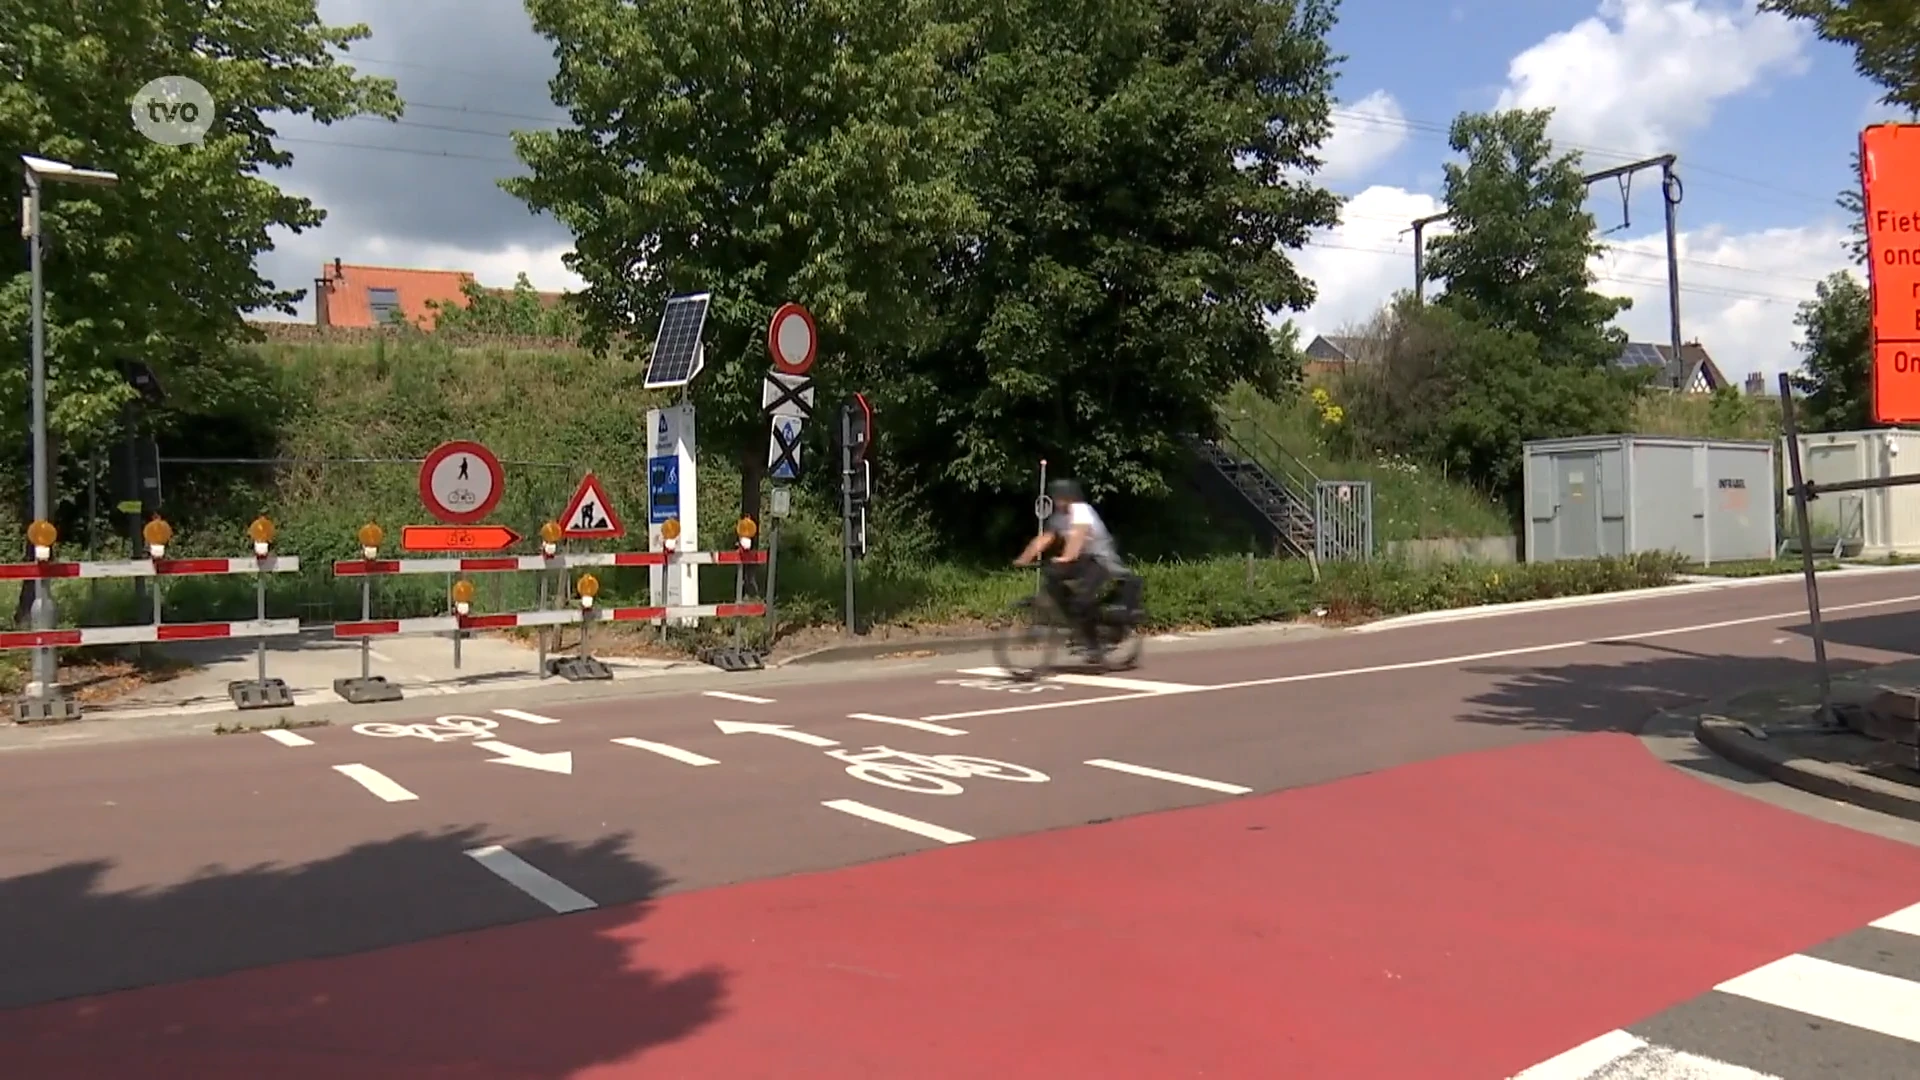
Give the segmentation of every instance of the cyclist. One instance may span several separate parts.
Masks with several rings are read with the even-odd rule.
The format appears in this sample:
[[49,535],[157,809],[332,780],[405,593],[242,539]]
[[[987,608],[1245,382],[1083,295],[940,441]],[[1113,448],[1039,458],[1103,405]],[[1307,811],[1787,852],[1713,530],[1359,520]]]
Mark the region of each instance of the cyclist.
[[1094,507],[1085,500],[1077,483],[1065,478],[1050,481],[1047,492],[1054,509],[1041,531],[1013,562],[1017,566],[1031,566],[1055,541],[1063,544],[1060,552],[1045,568],[1045,581],[1050,595],[1079,630],[1088,652],[1099,652],[1097,627],[1098,603],[1109,582],[1128,573],[1120,559],[1113,536]]

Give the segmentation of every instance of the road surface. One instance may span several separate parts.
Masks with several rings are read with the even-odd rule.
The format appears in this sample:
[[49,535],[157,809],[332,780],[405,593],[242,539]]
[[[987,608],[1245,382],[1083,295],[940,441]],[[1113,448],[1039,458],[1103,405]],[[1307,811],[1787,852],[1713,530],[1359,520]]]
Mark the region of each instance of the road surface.
[[[1787,582],[1242,647],[1167,649],[1134,673],[1014,684],[972,659],[866,663],[838,682],[761,672],[717,692],[544,703],[532,695],[426,698],[411,717],[282,731],[0,753],[0,1023],[9,1077],[1215,1077],[1464,1080],[1589,1077],[1906,1080],[1920,1074],[1920,848],[1797,814],[1663,764],[1634,735],[1657,709],[1808,674],[1798,584]],[[1835,578],[1825,591],[1836,663],[1858,665],[1909,657],[1920,612],[1920,573]]]

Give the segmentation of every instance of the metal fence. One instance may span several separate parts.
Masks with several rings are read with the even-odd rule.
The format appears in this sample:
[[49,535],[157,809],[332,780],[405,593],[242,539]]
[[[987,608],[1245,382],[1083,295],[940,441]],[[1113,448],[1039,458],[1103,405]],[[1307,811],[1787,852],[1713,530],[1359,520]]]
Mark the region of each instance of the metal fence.
[[1369,561],[1373,554],[1373,485],[1367,481],[1318,480],[1314,489],[1315,557],[1322,562],[1339,561]]

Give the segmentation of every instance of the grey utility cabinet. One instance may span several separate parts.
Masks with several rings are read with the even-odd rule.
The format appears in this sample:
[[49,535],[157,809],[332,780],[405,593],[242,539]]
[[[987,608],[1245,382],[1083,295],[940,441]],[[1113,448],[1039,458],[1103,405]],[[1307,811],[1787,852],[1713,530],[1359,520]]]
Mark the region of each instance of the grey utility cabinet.
[[1768,442],[1697,439],[1640,435],[1604,435],[1533,441],[1524,445],[1525,558],[1529,562],[1547,562],[1672,550],[1700,563],[1773,558],[1776,542],[1774,446]]

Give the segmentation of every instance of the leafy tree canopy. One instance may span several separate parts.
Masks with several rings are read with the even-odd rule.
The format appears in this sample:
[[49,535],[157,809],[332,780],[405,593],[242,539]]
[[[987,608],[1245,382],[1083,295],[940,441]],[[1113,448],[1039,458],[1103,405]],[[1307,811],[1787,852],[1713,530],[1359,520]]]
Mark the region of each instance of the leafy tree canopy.
[[1599,366],[1617,358],[1625,336],[1607,324],[1631,302],[1595,292],[1591,261],[1600,249],[1593,218],[1585,208],[1587,189],[1576,153],[1556,156],[1546,131],[1552,110],[1515,110],[1459,116],[1450,127],[1449,145],[1466,160],[1445,165],[1445,198],[1451,232],[1430,241],[1425,271],[1430,280],[1443,281],[1447,289],[1437,303],[1485,327],[1526,335],[1538,342],[1547,365]]
[[1854,48],[1858,73],[1886,90],[1881,102],[1920,114],[1920,17],[1916,17],[1913,0],[1762,0],[1758,8],[1810,23],[1821,39]]
[[[174,401],[216,410],[258,394],[258,383],[230,377],[228,345],[248,334],[244,314],[271,308],[289,312],[301,293],[279,290],[259,277],[253,260],[271,247],[270,228],[311,229],[325,216],[310,200],[284,195],[263,173],[293,159],[273,146],[270,114],[284,111],[327,123],[359,115],[398,116],[401,108],[390,80],[359,77],[332,52],[369,35],[365,26],[328,26],[318,18],[315,0],[226,0],[218,4],[182,4],[174,0],[124,0],[85,4],[0,0],[0,133],[0,146],[119,174],[122,183],[112,190],[47,184],[44,197],[51,426],[54,436],[77,444],[97,439],[113,427],[120,404],[132,395],[113,365],[120,358],[139,358],[155,366]],[[18,361],[0,364],[0,439],[25,446],[29,285],[25,244],[0,245],[0,353]],[[131,102],[142,85],[162,75],[187,75],[207,87],[217,107],[217,123],[203,145],[174,148],[149,142],[131,126]],[[18,237],[20,200],[7,199],[0,214],[0,228]],[[20,161],[12,156],[3,163],[9,191],[21,190]]]
[[1798,346],[1803,355],[1803,372],[1793,375],[1794,388],[1807,395],[1801,407],[1801,425],[1808,431],[1854,431],[1872,426],[1870,387],[1871,349],[1871,304],[1868,289],[1854,274],[1840,270],[1817,285],[1815,298],[1801,304],[1795,319],[1803,334]]

